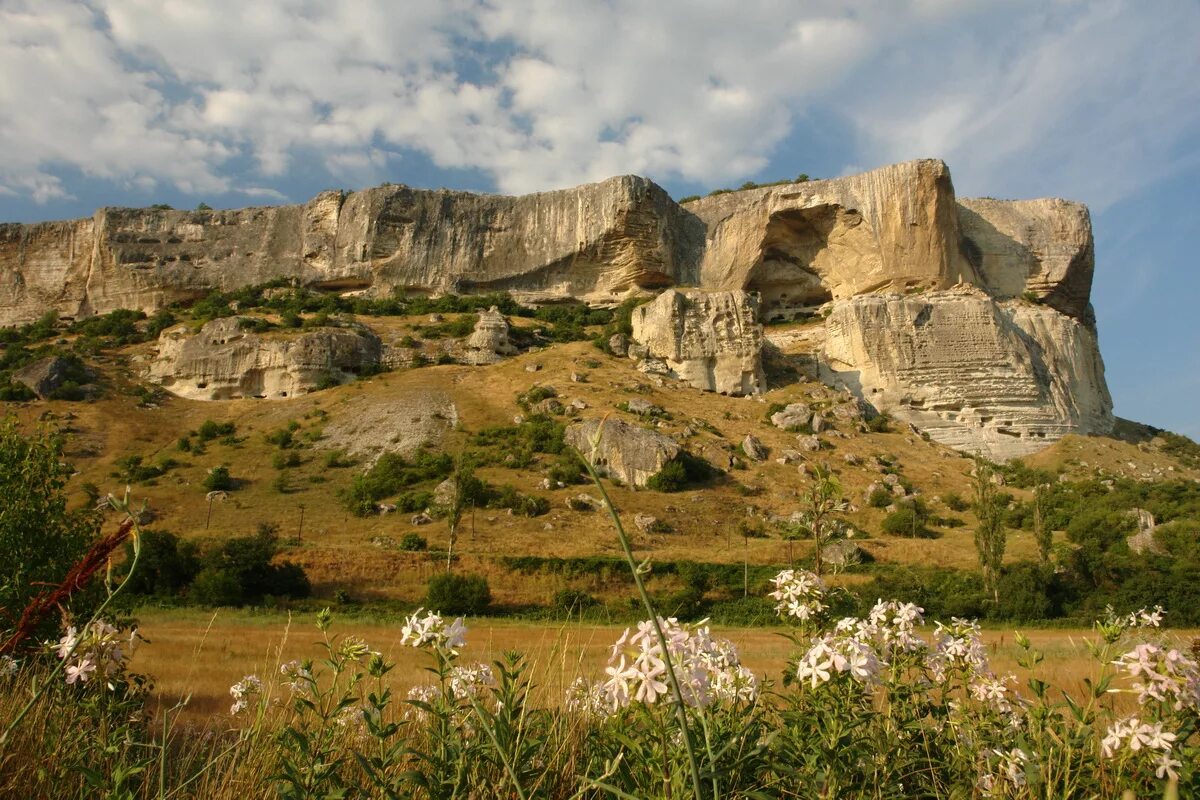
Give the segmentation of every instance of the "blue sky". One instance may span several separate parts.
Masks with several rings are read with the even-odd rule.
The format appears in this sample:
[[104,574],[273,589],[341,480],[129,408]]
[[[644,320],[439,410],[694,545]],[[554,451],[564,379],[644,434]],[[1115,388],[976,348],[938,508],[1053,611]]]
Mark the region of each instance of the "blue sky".
[[1200,207],[1200,5],[1194,0],[1056,0],[871,0],[786,2],[479,0],[405,4],[372,0],[207,0],[0,0],[0,220],[21,221],[83,216],[102,205],[240,206],[305,200],[323,188],[356,188],[386,181],[512,193],[558,188],[623,173],[647,174],[678,196],[751,180],[840,175],[910,158],[939,156],[949,164],[960,196],[1066,197],[1090,204],[1098,254],[1093,302],[1117,414],[1200,437],[1200,333],[1196,247]]

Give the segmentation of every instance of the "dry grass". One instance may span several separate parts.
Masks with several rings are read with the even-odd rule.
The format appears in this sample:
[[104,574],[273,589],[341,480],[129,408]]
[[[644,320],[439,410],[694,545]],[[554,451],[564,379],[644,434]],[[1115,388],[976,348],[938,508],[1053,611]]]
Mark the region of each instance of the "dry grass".
[[[143,635],[151,641],[136,653],[132,668],[155,677],[155,692],[161,704],[172,706],[190,695],[186,714],[193,721],[228,712],[230,686],[247,674],[272,675],[289,659],[318,657],[320,635],[315,626],[315,615],[222,611],[207,613],[192,610],[143,612],[140,616]],[[511,649],[523,652],[531,664],[537,688],[532,697],[536,704],[558,705],[566,688],[576,677],[600,678],[608,650],[625,626],[569,623],[549,624],[493,619],[469,620],[468,644],[461,657],[470,661],[492,662]],[[1084,689],[1083,679],[1096,677],[1098,669],[1086,646],[1094,633],[1085,629],[1023,631],[1047,658],[1037,673],[1040,678],[1079,697]],[[427,657],[419,651],[400,646],[400,622],[335,619],[334,633],[359,636],[399,666],[391,673],[394,687],[402,692],[426,679]],[[744,663],[762,677],[778,680],[794,648],[782,628],[719,628],[714,631],[736,643]],[[1021,654],[1011,630],[987,630],[984,635],[994,669],[999,673],[1020,672],[1015,659]],[[1199,631],[1174,631],[1170,635],[1187,644]]]

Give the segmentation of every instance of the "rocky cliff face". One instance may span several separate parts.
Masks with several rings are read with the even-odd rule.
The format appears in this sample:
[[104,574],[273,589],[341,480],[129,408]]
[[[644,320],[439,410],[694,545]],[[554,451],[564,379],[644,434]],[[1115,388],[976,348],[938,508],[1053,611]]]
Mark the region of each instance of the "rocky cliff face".
[[656,300],[635,309],[632,316],[633,338],[641,347],[636,349],[647,369],[669,375],[701,389],[734,395],[756,394],[764,391],[765,382],[761,358],[762,334],[756,297],[741,291],[712,292],[668,290],[660,294]]
[[844,384],[875,407],[914,424],[945,445],[1001,460],[1027,455],[1072,432],[1108,432],[1112,427],[1111,402],[1103,378],[1103,367],[1091,328],[1053,309],[1020,300],[1000,304],[978,289],[964,287],[917,296],[862,296],[835,303],[827,321],[823,365],[828,380]]
[[0,325],[26,323],[50,309],[72,318],[126,308],[152,311],[174,302],[279,278],[293,278],[302,284],[332,289],[364,289],[385,294],[396,288],[424,292],[473,292],[508,290],[535,298],[574,297],[607,302],[635,289],[660,288],[689,277],[703,245],[703,227],[656,185],[642,177],[626,176],[567,190],[509,197],[386,186],[354,193],[326,192],[302,206],[199,212],[146,209],[100,209],[91,220],[0,226]]
[[195,334],[184,324],[169,329],[160,334],[157,357],[150,365],[147,376],[177,396],[200,400],[225,400],[239,398],[286,398],[308,393],[330,383],[344,382],[365,369],[380,364],[381,344],[377,336],[362,327],[328,328],[297,334],[276,333],[256,334],[242,328],[245,318],[232,317],[211,321]]
[[[1089,299],[1095,258],[1088,209],[1063,200],[1004,201],[956,199],[948,168],[938,160],[919,160],[836,179],[779,185],[711,196],[679,206],[651,181],[629,175],[567,190],[509,197],[386,186],[354,193],[325,192],[303,206],[202,212],[102,209],[89,220],[0,226],[0,325],[27,322],[49,310],[75,317],[126,307],[151,311],[176,301],[279,278],[333,291],[461,293],[507,290],[526,300],[574,297],[598,303],[678,285],[699,286],[708,295],[665,294],[635,317],[643,364],[715,391],[750,393],[762,387],[753,311],[766,321],[830,312],[827,331],[814,326],[805,336],[836,368],[826,376],[854,387],[876,406],[925,426],[946,443],[1000,457],[1026,452],[1067,432],[1106,433],[1112,419]],[[293,390],[254,383],[236,391],[257,395]],[[499,335],[495,324],[478,339]]]

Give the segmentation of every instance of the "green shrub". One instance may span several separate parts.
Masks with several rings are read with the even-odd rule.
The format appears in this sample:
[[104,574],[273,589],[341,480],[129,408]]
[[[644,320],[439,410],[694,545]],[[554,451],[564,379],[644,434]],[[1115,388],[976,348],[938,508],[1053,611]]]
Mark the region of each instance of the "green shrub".
[[717,470],[702,459],[683,451],[647,481],[647,488],[663,492],[677,492],[708,480],[717,475]]
[[942,495],[942,501],[948,509],[957,512],[966,512],[970,507],[970,503],[955,492],[949,492]]
[[591,595],[581,590],[570,588],[564,588],[555,592],[551,601],[551,608],[562,614],[577,614],[587,609],[598,605],[598,601]]
[[885,508],[893,502],[895,496],[884,486],[878,486],[869,494],[868,503],[871,507],[878,508]]
[[451,573],[440,573],[431,578],[428,583],[425,604],[428,608],[443,614],[478,614],[484,612],[491,603],[491,594],[486,579],[479,575],[463,575]]
[[[141,595],[163,597],[178,597],[197,577],[201,568],[199,549],[194,542],[182,540],[176,535],[170,532],[147,529],[140,533],[140,554],[136,572],[130,577],[127,591]],[[128,542],[125,546],[126,564],[131,562],[133,555],[133,546]]]
[[207,491],[226,491],[233,490],[237,484],[231,475],[228,467],[224,465],[220,465],[209,469],[202,481],[203,488]]
[[217,422],[210,419],[206,419],[193,434],[201,441],[205,442],[224,437],[234,435],[236,431],[236,425],[232,422]]
[[881,529],[886,534],[911,538],[930,538],[932,533],[927,526],[929,516],[926,508],[920,500],[915,499],[899,504],[897,510],[887,515],[882,522]]
[[403,551],[414,552],[424,551],[428,549],[428,543],[426,539],[418,534],[413,532],[409,532],[402,537],[398,545],[399,549]]

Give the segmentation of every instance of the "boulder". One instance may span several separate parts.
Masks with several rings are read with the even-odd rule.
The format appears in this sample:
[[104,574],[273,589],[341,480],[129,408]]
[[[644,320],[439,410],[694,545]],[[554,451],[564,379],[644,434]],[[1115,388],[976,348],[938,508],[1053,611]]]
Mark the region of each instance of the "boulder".
[[869,553],[857,544],[846,539],[842,539],[825,545],[821,549],[821,555],[823,563],[833,569],[841,569],[873,560]]
[[815,435],[801,435],[797,437],[797,445],[800,451],[805,452],[815,452],[820,450],[822,445],[820,439]]
[[616,333],[609,337],[608,342],[608,349],[615,355],[619,357],[626,357],[629,346],[629,341],[626,335],[622,333]]
[[625,403],[628,411],[639,416],[656,416],[664,413],[664,409],[642,398],[632,398]]
[[567,443],[578,449],[598,471],[618,478],[628,485],[643,487],[649,479],[680,454],[682,448],[671,438],[661,433],[630,424],[615,418],[584,420],[568,426],[565,433]]
[[810,405],[803,403],[791,403],[781,410],[771,415],[770,420],[775,427],[786,430],[798,428],[810,424],[813,414]]
[[634,523],[638,530],[644,534],[651,533],[661,532],[664,525],[658,518],[652,515],[644,513],[636,513],[634,516]]
[[78,384],[95,380],[95,373],[73,358],[51,357],[38,360],[12,373],[12,380],[27,387],[40,399],[48,399],[68,381]]
[[766,460],[768,456],[768,451],[764,444],[757,438],[752,435],[747,435],[742,442],[741,447],[742,451],[747,457],[756,462],[762,462]]
[[358,373],[375,369],[380,362],[383,345],[373,332],[361,325],[325,328],[300,333],[280,332],[254,333],[246,327],[251,321],[243,317],[229,317],[209,321],[196,334],[186,325],[178,325],[163,331],[159,338],[157,356],[149,365],[147,377],[175,395],[195,400],[225,400],[239,398],[281,399],[305,394],[326,386],[351,381]]
[[700,389],[734,395],[758,394],[766,388],[761,358],[762,330],[757,321],[757,299],[742,291],[716,292],[666,290],[652,302],[634,309],[632,318],[633,338],[647,348],[647,354],[638,368],[671,376]]
[[823,432],[829,429],[830,426],[826,416],[822,413],[818,412],[813,415],[810,422],[810,428],[814,434]]

